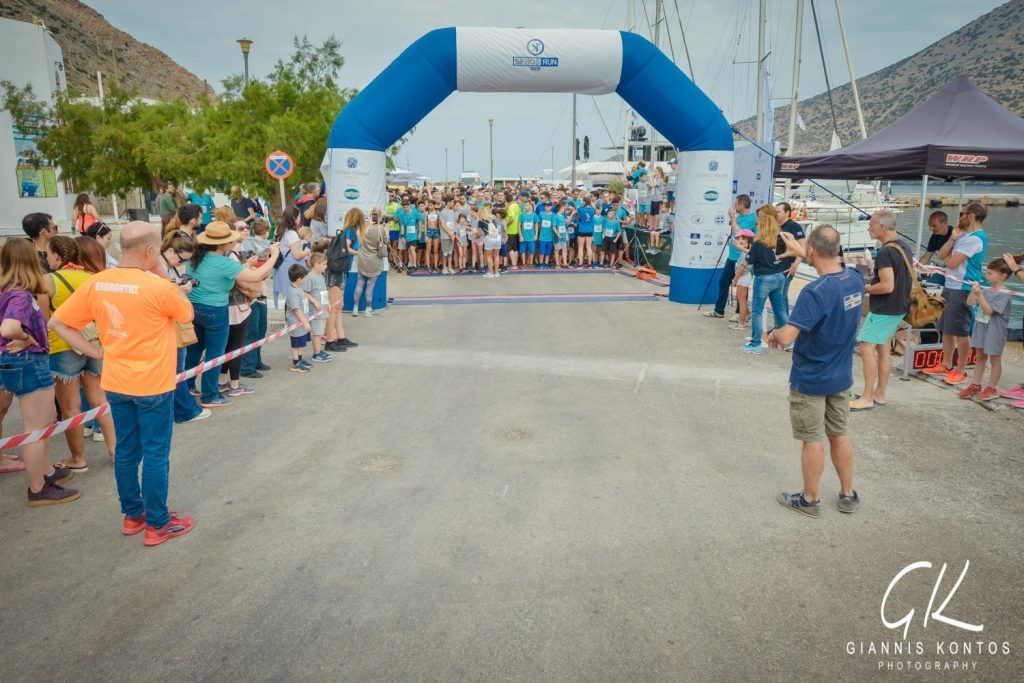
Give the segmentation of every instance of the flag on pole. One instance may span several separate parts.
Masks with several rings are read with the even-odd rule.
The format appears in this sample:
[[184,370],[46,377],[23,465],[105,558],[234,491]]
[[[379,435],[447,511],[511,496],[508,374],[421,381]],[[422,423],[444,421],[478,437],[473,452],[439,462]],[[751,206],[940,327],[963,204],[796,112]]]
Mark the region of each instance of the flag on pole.
[[801,114],[797,110],[797,115],[796,122],[798,126],[801,130],[806,130],[806,127],[803,119],[802,118]]

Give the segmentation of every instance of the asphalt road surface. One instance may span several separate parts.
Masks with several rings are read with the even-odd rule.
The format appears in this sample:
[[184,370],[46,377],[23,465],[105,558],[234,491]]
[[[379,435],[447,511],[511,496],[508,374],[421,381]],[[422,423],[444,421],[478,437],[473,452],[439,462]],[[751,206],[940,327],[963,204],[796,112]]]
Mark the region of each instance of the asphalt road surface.
[[[154,548],[143,548],[141,536],[122,537],[112,472],[100,444],[87,443],[90,471],[74,480],[84,495],[74,504],[38,509],[25,508],[22,475],[0,477],[0,680],[343,681],[577,680],[614,681],[866,680],[883,674],[913,680],[1021,680],[1024,642],[1022,416],[1009,409],[990,411],[922,381],[893,382],[889,406],[851,417],[862,506],[852,517],[834,509],[839,484],[828,466],[822,486],[826,513],[816,521],[785,510],[774,501],[778,491],[799,489],[798,445],[791,437],[786,404],[789,354],[740,355],[741,335],[687,307],[659,301],[394,306],[374,320],[346,318],[348,334],[362,345],[303,376],[287,372],[287,342],[268,347],[269,376],[208,421],[175,429],[170,486],[172,509],[197,516],[193,532]],[[662,292],[651,284],[603,274],[397,279],[391,295]],[[967,562],[970,568],[940,615],[984,628],[978,633],[925,616],[940,568],[949,563],[930,612],[938,610]],[[926,560],[894,586],[885,609],[890,623],[915,610],[906,632],[882,624],[882,595],[904,566]],[[16,409],[4,425],[13,434]],[[67,451],[57,439],[54,459]]]

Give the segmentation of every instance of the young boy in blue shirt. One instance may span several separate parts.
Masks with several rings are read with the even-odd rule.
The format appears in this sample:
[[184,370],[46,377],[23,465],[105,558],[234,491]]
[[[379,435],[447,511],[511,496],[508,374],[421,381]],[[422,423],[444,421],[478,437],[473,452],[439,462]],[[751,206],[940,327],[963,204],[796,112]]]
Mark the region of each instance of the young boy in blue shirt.
[[550,259],[553,249],[554,232],[553,228],[554,224],[554,214],[545,206],[543,211],[539,216],[540,227],[538,245],[538,254],[539,266],[545,268],[550,267]]
[[554,206],[554,214],[552,223],[554,231],[554,253],[555,267],[567,267],[568,233],[566,218],[564,214],[565,204],[560,202]]
[[527,268],[532,268],[534,264],[534,259],[537,249],[537,240],[538,217],[534,210],[532,202],[526,201],[519,219],[520,225],[520,252],[523,257],[523,265]]
[[608,267],[614,268],[618,260],[619,255],[618,242],[618,237],[621,231],[621,218],[618,208],[618,202],[614,201],[609,211],[608,215],[604,221],[604,233],[602,242],[604,250],[608,257]]

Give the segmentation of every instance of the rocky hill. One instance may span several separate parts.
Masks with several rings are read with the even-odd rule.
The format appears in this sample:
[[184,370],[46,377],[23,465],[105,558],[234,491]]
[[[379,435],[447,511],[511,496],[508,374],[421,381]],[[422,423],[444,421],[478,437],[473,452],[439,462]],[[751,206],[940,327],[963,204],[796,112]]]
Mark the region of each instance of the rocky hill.
[[213,90],[195,75],[184,69],[162,52],[147,44],[138,42],[130,35],[114,27],[99,13],[77,0],[1,0],[0,17],[30,22],[40,19],[62,48],[69,87],[74,92],[91,95],[97,94],[96,71],[103,71],[105,83],[116,83],[142,97],[157,99],[183,98],[191,102],[204,90],[213,95]]
[[[959,75],[967,75],[987,94],[1008,109],[1019,115],[1024,115],[1024,80],[1021,75],[1024,65],[1024,0],[1011,0],[904,60],[856,80],[869,136],[906,113]],[[807,128],[797,131],[795,153],[803,154],[827,151],[831,139],[832,121],[826,92],[799,102],[798,111]],[[860,138],[851,87],[847,84],[832,90],[840,138],[844,145]],[[775,109],[775,139],[785,142],[788,133],[789,105]],[[735,124],[746,134],[753,136],[755,125],[754,117]],[[804,57],[804,67],[812,57],[813,53]]]

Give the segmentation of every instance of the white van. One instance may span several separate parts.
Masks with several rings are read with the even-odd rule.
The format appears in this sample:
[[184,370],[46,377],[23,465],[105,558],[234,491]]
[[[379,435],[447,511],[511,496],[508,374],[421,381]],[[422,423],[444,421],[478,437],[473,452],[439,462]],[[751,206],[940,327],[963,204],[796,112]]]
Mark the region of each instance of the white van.
[[461,187],[475,188],[479,187],[482,183],[481,177],[475,172],[462,172],[460,176],[458,183]]

